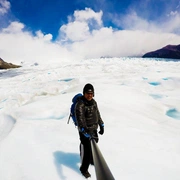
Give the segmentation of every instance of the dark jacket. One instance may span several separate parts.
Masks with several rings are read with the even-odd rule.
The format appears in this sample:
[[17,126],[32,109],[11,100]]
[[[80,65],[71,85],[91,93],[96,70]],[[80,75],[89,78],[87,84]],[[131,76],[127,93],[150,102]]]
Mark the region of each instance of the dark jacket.
[[90,101],[86,100],[83,95],[76,105],[75,112],[76,117],[78,124],[79,129],[84,128],[90,131],[92,131],[97,130],[98,126],[99,125],[104,124],[100,115],[96,101],[93,99]]

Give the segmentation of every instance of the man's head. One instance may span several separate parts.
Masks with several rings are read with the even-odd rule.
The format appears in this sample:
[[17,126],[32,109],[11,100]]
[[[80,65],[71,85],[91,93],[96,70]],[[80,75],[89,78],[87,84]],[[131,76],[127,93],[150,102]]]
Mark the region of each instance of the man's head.
[[92,100],[92,99],[94,95],[94,87],[90,84],[89,83],[85,85],[83,89],[83,94],[85,98],[89,101]]

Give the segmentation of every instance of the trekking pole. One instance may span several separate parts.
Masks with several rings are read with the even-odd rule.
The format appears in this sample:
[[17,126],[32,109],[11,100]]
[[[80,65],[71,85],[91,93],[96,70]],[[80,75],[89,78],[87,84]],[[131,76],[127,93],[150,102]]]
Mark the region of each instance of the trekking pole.
[[67,123],[68,125],[70,120],[71,115],[70,113]]
[[105,161],[105,160],[100,151],[100,150],[97,145],[93,137],[90,139],[92,150],[93,158],[95,167],[96,175],[97,180],[115,180],[115,179],[112,174],[108,166]]

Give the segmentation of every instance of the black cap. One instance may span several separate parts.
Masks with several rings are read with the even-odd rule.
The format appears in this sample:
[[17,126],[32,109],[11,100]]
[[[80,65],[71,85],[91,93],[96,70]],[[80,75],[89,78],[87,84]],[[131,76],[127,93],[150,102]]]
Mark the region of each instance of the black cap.
[[83,94],[88,93],[93,93],[94,95],[94,89],[93,85],[88,83],[88,84],[85,85],[83,89]]

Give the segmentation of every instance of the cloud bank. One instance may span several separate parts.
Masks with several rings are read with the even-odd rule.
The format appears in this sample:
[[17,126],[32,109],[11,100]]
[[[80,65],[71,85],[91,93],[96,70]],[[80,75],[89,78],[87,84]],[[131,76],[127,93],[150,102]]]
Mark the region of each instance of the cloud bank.
[[[34,32],[36,33],[27,30],[26,25],[19,21],[13,21],[6,27],[0,29],[0,57],[6,61],[17,63],[28,61],[26,62],[46,62],[47,59],[51,59],[52,62],[60,62],[65,61],[80,60],[88,58],[96,58],[104,56],[122,57],[127,56],[140,56],[149,51],[155,50],[169,44],[180,44],[180,14],[178,10],[180,5],[178,3],[175,9],[166,14],[166,17],[155,20],[146,19],[139,15],[138,12],[131,8],[124,14],[109,14],[117,28],[104,25],[103,20],[104,14],[103,10],[95,11],[90,8],[86,8],[83,10],[75,10],[73,15],[67,17],[68,21],[67,24],[63,24],[59,29],[59,35],[56,40],[52,40],[53,34],[44,34],[41,30]],[[10,7],[10,3],[5,0],[0,0],[0,14],[1,18],[7,13]]]
[[7,13],[10,8],[10,2],[9,2],[6,0],[0,0],[0,15],[3,15]]

